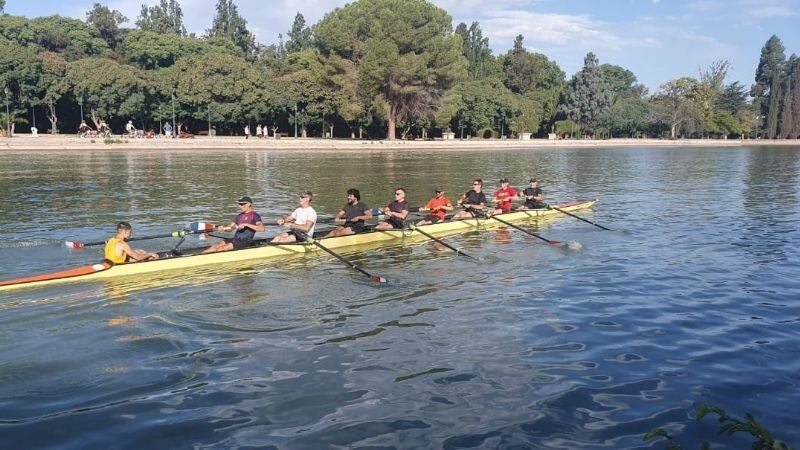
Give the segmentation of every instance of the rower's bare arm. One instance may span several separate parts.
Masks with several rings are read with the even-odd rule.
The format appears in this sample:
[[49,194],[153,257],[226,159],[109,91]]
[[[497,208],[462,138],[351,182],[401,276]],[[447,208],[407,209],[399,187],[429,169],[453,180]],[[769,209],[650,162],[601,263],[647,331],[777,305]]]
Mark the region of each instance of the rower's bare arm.
[[370,209],[367,209],[362,217],[364,221],[372,219],[373,217],[372,213]]
[[344,210],[340,210],[335,217],[334,220],[338,222],[340,221],[344,221],[345,216],[345,212]]
[[158,254],[146,252],[142,250],[133,250],[127,242],[121,242],[119,247],[125,255],[127,255],[131,260],[136,261],[141,261],[147,259],[158,259]]
[[264,232],[266,229],[265,225],[260,221],[255,224],[256,225],[249,224],[251,229],[257,232]]
[[405,220],[409,214],[410,211],[408,209],[404,209],[397,213],[392,214],[394,215],[394,216],[399,218]]
[[313,227],[315,222],[311,221],[307,221],[303,224],[301,224],[293,223],[288,226],[292,229],[298,230],[303,232],[306,233]]

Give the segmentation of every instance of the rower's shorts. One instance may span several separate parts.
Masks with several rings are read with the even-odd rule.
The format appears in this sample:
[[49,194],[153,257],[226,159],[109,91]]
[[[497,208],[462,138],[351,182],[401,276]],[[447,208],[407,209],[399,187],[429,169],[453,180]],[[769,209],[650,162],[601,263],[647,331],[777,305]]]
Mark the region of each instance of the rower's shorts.
[[531,202],[525,201],[524,206],[528,209],[544,209],[544,205],[540,203],[535,202]]
[[306,233],[299,230],[291,229],[293,230],[288,231],[287,233],[294,236],[296,240],[296,242],[303,242],[307,241],[309,236]]
[[394,229],[400,229],[404,228],[405,225],[404,220],[400,219],[396,217],[390,217],[383,221],[390,224],[391,224]]
[[364,222],[352,222],[346,221],[343,226],[345,227],[349,227],[355,234],[361,233],[365,231],[365,226]]
[[233,244],[233,246],[234,250],[238,250],[250,247],[253,241],[252,239],[232,239],[228,241],[229,243]]

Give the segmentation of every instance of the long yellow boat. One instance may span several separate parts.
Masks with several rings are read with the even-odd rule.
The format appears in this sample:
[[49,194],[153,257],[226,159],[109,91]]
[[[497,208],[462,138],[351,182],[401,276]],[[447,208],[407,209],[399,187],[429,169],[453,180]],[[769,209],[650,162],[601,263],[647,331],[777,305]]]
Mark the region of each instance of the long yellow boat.
[[[114,265],[106,260],[99,263],[62,271],[0,282],[0,291],[24,288],[32,288],[61,283],[90,281],[200,266],[253,260],[276,259],[320,250],[313,243],[270,244],[265,240],[257,240],[252,248],[207,254],[195,253],[201,249],[194,249],[193,253],[175,256],[168,253],[160,255],[160,259],[156,260]],[[402,240],[419,239],[430,240],[422,234],[412,229],[372,231],[354,235],[330,238],[322,238],[317,240],[328,249],[334,249]],[[506,226],[499,221],[489,218],[477,218],[451,221],[416,227],[432,235],[443,235],[464,232],[481,228],[497,228]],[[515,222],[563,214],[555,209],[532,210],[516,211],[499,215],[505,222]],[[595,204],[597,200],[585,200],[560,204],[556,207],[565,211],[575,211],[589,208]]]

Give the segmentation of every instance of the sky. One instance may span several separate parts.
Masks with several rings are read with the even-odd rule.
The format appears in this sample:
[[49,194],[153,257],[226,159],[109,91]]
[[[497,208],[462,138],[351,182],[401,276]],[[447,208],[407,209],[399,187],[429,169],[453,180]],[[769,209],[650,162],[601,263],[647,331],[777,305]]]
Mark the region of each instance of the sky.
[[[800,17],[800,0],[431,0],[452,15],[454,28],[460,22],[478,21],[495,55],[505,53],[512,47],[515,36],[522,33],[527,50],[542,53],[559,65],[569,77],[581,68],[586,52],[593,51],[602,63],[616,64],[632,71],[653,93],[665,82],[683,76],[698,76],[699,71],[719,59],[731,62],[728,82],[739,81],[747,86],[752,84],[761,48],[770,36],[775,34],[784,42],[787,55],[800,52],[800,33],[796,30]],[[328,12],[348,2],[341,0],[234,0],[259,43],[276,43],[279,32],[285,36],[297,12],[302,13],[309,24],[315,23]],[[129,18],[132,27],[143,3],[153,5],[158,0],[37,0],[7,0],[6,13],[31,17],[58,14],[82,19],[95,1],[120,11]],[[180,0],[187,30],[201,35],[210,27],[216,0]]]

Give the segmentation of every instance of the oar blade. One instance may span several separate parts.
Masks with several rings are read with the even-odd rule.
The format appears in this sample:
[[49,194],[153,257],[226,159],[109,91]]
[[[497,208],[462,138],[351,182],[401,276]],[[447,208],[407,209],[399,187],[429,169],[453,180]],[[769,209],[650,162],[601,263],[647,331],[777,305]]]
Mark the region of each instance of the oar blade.
[[85,247],[85,243],[71,241],[67,241],[64,243],[66,247],[74,249],[80,249]]
[[383,277],[376,275],[371,275],[370,278],[371,281],[378,283],[387,283],[387,280]]
[[189,224],[189,229],[192,231],[212,231],[215,229],[215,225],[213,223],[201,222],[193,222]]

